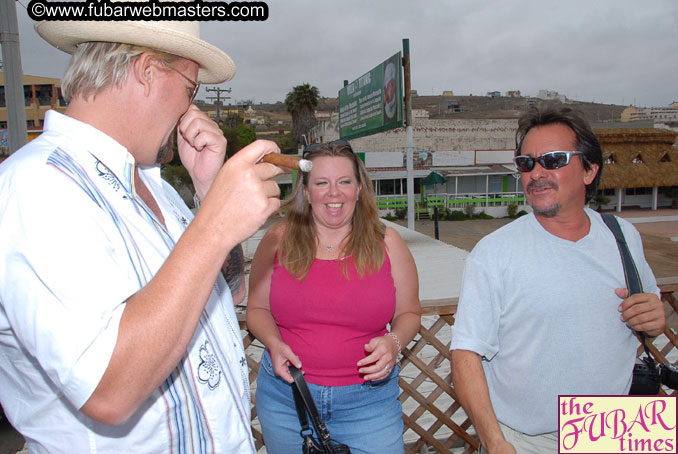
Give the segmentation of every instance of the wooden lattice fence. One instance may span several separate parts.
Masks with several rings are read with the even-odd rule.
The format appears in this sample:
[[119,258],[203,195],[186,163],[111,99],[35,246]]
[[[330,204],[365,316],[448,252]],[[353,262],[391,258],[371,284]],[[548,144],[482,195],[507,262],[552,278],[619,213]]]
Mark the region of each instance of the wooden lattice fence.
[[[404,434],[407,454],[460,453],[469,454],[477,451],[478,443],[473,426],[458,402],[451,381],[449,344],[450,334],[449,326],[453,324],[456,307],[456,300],[438,300],[424,303],[422,326],[414,340],[404,349],[399,382],[401,392],[399,399],[403,406]],[[654,339],[649,346],[652,354],[658,361],[678,363],[678,283],[660,285],[667,316],[667,327],[664,334]],[[247,352],[251,384],[255,384],[263,347],[246,328],[244,313],[240,315],[241,327],[244,331],[244,344]],[[264,453],[265,449],[255,408],[252,412],[253,433],[259,453]],[[661,394],[678,395],[678,391],[662,388]],[[639,344],[638,356],[644,351]]]

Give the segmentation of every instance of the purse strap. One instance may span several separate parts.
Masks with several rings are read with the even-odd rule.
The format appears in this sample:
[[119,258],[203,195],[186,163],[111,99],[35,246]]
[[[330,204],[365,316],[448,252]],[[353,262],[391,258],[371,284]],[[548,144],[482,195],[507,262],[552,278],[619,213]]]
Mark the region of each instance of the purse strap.
[[[629,296],[643,291],[640,277],[620,226],[615,216],[609,213],[605,213],[600,215],[615,237],[622,260],[624,271],[626,284],[629,291]],[[654,361],[646,344],[646,338],[643,332],[637,332],[641,339],[641,342],[646,353],[649,358]]]
[[291,364],[289,370],[294,380],[292,386],[297,413],[302,427],[301,433],[303,438],[311,431],[306,417],[307,411],[310,416],[317,433],[320,442],[326,453],[331,454],[336,452],[331,444],[330,433],[323,420],[318,413],[317,408],[311,395],[306,382],[300,370]]

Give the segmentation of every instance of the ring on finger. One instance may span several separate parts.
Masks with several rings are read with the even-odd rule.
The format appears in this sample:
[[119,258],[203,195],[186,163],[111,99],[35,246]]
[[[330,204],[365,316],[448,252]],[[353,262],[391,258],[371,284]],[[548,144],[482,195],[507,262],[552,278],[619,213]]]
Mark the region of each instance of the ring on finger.
[[385,368],[386,372],[390,374],[391,370],[391,368],[387,365]]

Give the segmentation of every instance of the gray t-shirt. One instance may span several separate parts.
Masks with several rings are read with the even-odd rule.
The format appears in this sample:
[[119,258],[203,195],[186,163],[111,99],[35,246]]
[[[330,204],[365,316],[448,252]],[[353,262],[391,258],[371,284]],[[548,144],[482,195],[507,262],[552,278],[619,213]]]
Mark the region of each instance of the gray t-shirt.
[[[591,221],[590,233],[575,243],[548,233],[531,213],[484,237],[467,257],[456,319],[452,329],[451,349],[471,350],[482,357],[492,403],[499,421],[516,430],[532,435],[557,431],[558,427],[558,395],[626,394],[629,390],[638,342],[631,330],[621,319],[618,307],[622,301],[615,293],[615,288],[626,288],[622,263],[614,236],[594,210],[585,209]],[[659,294],[654,276],[644,257],[640,235],[629,222],[618,219],[638,269],[645,292]]]

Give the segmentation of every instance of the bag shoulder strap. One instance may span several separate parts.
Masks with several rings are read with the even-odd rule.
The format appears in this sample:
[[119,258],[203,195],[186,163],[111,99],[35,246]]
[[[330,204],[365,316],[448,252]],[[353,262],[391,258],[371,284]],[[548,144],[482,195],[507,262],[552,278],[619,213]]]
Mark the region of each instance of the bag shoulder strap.
[[[290,365],[289,370],[294,380],[294,382],[292,386],[298,415],[303,430],[308,430],[309,428],[306,416],[306,411],[308,411],[321,443],[327,452],[335,452],[332,448],[329,431],[319,414],[302,373],[299,369],[294,366]],[[328,447],[331,450],[327,451]]]
[[627,286],[629,290],[629,296],[638,293],[642,293],[642,285],[638,272],[631,254],[620,226],[615,216],[609,213],[601,214],[602,219],[615,236],[622,260]]
[[[620,226],[615,216],[609,213],[605,213],[600,215],[615,237],[622,261],[627,287],[629,291],[629,296],[638,293],[642,293],[642,285],[640,277]],[[648,357],[653,359],[646,344],[646,338],[643,332],[637,332],[641,339],[641,342]]]
[[302,399],[295,385],[293,385],[293,395],[296,409],[301,426],[302,430],[301,431],[302,437],[308,434],[313,433],[309,425],[306,412],[306,408]]

